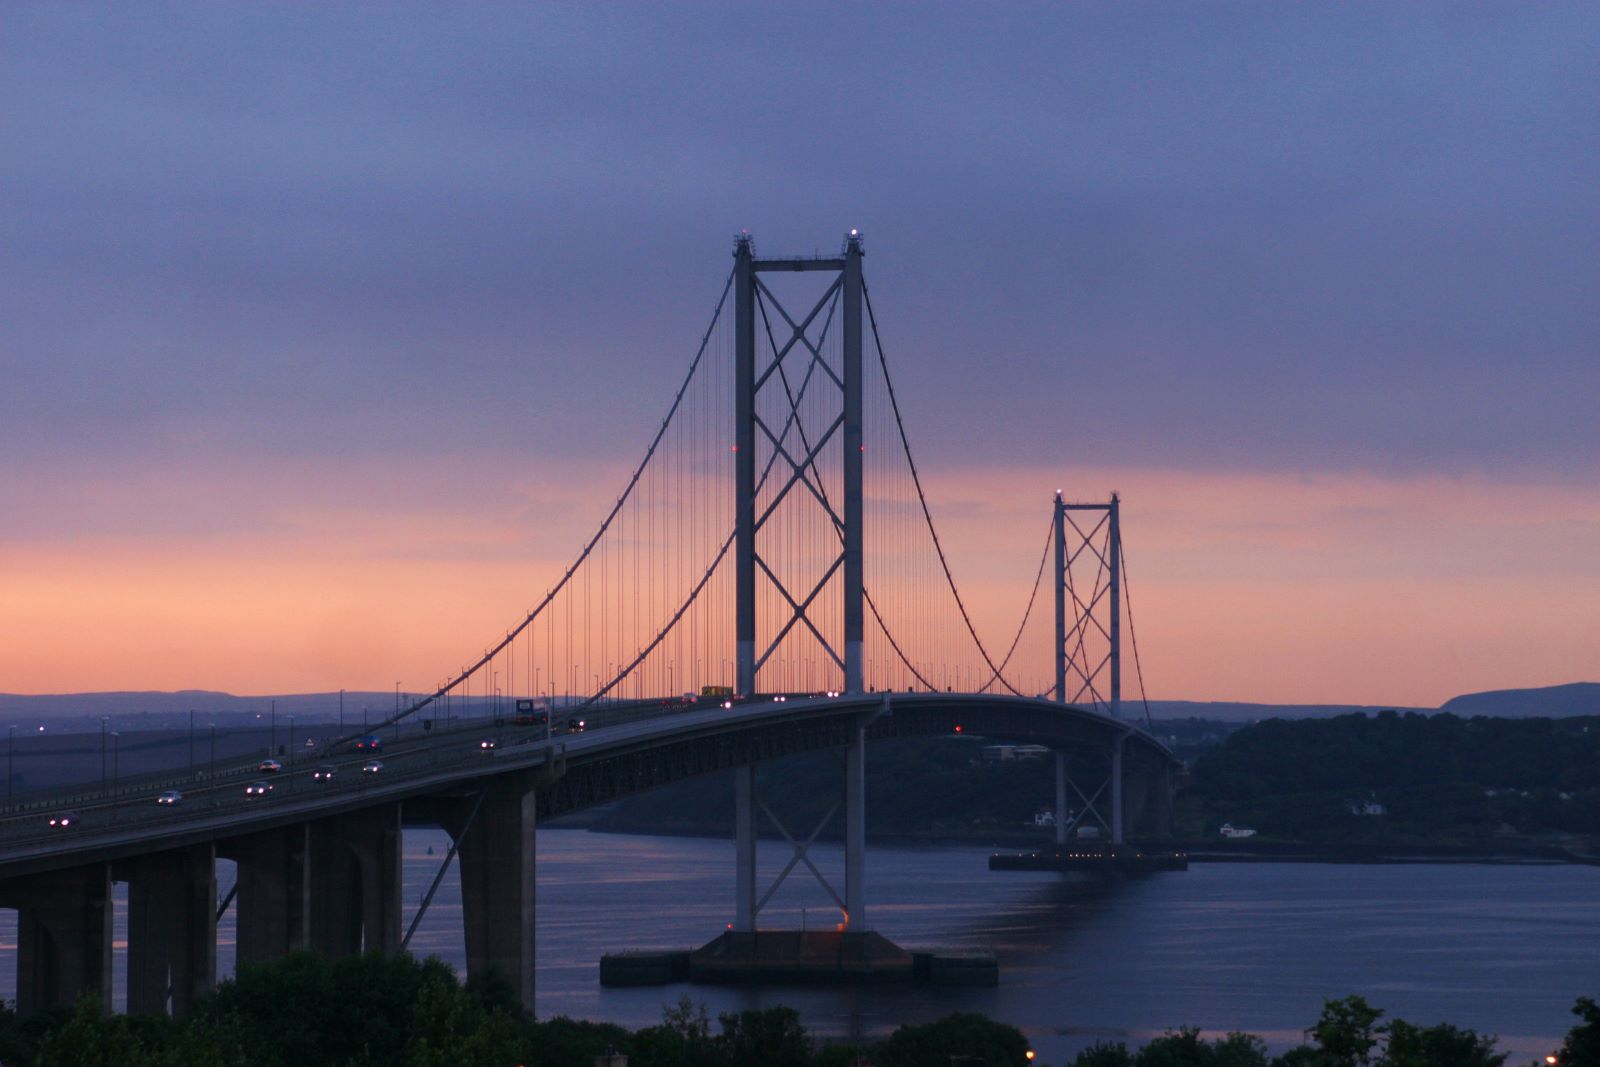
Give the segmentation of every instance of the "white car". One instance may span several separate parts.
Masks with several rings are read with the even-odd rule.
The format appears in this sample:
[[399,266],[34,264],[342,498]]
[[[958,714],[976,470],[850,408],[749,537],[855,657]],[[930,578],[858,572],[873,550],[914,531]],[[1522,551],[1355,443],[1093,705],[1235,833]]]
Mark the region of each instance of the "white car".
[[165,790],[157,797],[156,802],[159,805],[174,805],[180,802],[184,798],[180,790]]
[[381,760],[371,760],[362,765],[362,773],[367,774],[377,774],[383,770],[384,765]]

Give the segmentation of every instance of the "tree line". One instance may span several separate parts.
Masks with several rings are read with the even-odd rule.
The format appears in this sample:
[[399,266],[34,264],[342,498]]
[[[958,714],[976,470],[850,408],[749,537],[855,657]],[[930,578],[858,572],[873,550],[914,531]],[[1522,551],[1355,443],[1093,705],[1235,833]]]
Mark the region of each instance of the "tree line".
[[[108,1015],[94,998],[22,1018],[0,1007],[0,1064],[15,1067],[412,1067],[590,1067],[603,1052],[622,1053],[631,1067],[946,1067],[1041,1067],[1020,1030],[977,1014],[957,1013],[928,1024],[900,1027],[884,1039],[861,1046],[816,1043],[791,1007],[720,1013],[714,1027],[705,1008],[686,997],[664,1009],[661,1024],[630,1031],[617,1025],[565,1019],[535,1020],[521,1011],[508,984],[494,975],[461,983],[449,966],[434,958],[370,955],[333,960],[302,951],[271,964],[243,967],[185,1017]],[[1058,1067],[1504,1067],[1508,1059],[1491,1038],[1446,1024],[1422,1028],[1384,1014],[1355,996],[1327,1002],[1303,1045],[1275,1057],[1252,1035],[1234,1034],[1208,1041],[1192,1028],[1173,1031],[1132,1051],[1123,1044],[1097,1044]],[[1580,1018],[1555,1054],[1561,1067],[1600,1067],[1600,1005],[1581,997],[1572,1011]]]
[[[1375,715],[1353,714],[1318,720],[1268,720],[1237,731],[1196,759],[1189,788],[1179,798],[1180,831],[1191,840],[1215,834],[1220,822],[1246,823],[1266,836],[1310,842],[1379,841],[1478,846],[1519,838],[1552,840],[1600,835],[1600,717],[1509,719],[1384,711]],[[1370,801],[1382,805],[1382,816],[1362,815],[1349,810]]]

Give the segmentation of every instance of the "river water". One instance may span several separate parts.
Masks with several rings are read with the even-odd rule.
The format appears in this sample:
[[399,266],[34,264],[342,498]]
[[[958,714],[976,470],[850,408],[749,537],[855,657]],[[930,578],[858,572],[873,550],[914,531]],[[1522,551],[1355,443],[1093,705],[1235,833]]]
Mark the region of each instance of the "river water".
[[[544,829],[538,834],[538,1011],[542,1017],[565,1015],[639,1026],[659,1022],[662,1007],[686,993],[715,1013],[783,1003],[798,1009],[809,1031],[828,1038],[881,1035],[900,1023],[928,1021],[954,1010],[977,1011],[1019,1026],[1051,1064],[1098,1040],[1140,1042],[1179,1025],[1255,1032],[1276,1049],[1297,1043],[1325,999],[1357,992],[1387,1012],[1424,1025],[1444,1021],[1498,1035],[1516,1064],[1550,1050],[1575,1020],[1568,1011],[1577,995],[1600,996],[1600,868],[1568,866],[1243,864],[1195,864],[1188,870],[1103,885],[1060,874],[988,871],[986,848],[873,846],[868,855],[868,920],[873,927],[907,948],[990,949],[1000,959],[1000,985],[992,989],[730,989],[694,986],[602,990],[597,981],[600,954],[628,948],[697,946],[717,935],[732,917],[733,851],[728,841],[598,834],[574,829]],[[801,864],[761,915],[763,927],[828,927],[839,915],[830,898]],[[443,883],[410,948],[464,968],[458,885],[453,870]],[[441,831],[406,831],[405,900],[407,923],[449,846]],[[15,912],[0,911],[0,997],[14,995]],[[841,883],[842,855],[838,847],[819,843],[810,853],[823,873]],[[769,881],[790,858],[787,845],[762,842],[760,863]],[[229,974],[233,961],[232,910],[219,927],[219,970]],[[123,999],[125,904],[116,914],[118,999]],[[231,863],[218,871],[224,892],[231,879]]]

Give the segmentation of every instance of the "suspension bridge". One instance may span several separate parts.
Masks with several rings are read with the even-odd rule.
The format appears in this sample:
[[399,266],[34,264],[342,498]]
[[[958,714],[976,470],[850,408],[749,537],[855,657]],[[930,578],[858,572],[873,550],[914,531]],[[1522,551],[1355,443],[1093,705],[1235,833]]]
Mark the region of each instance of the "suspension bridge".
[[[758,886],[756,854],[763,814],[794,854],[783,875],[803,864],[836,900],[845,930],[868,931],[865,820],[868,741],[961,733],[1048,746],[1055,753],[1058,844],[1088,819],[1119,847],[1131,829],[1166,830],[1175,761],[1147,732],[1148,710],[1123,701],[1123,629],[1140,679],[1118,499],[1087,503],[1041,498],[1040,554],[1017,561],[1033,585],[1003,634],[982,635],[933,518],[863,268],[864,240],[851,230],[836,256],[762,258],[748,233],[735,238],[733,263],[681,382],[617,497],[568,565],[510,628],[381,723],[296,757],[259,790],[257,762],[118,780],[116,787],[12,796],[0,826],[0,905],[19,911],[18,1008],[25,1013],[94,992],[110,1003],[112,883],[128,883],[128,1009],[180,1014],[216,982],[216,920],[235,907],[240,961],[265,961],[306,945],[330,954],[402,950],[453,862],[461,882],[468,969],[499,968],[533,1009],[536,821],[706,773],[733,772],[735,844],[729,927],[752,933],[778,885]],[[844,870],[829,878],[805,853],[812,839],[781,826],[756,792],[759,762],[824,748],[843,752]],[[399,840],[404,825],[443,826],[455,841],[426,898],[401,901]],[[217,858],[237,864],[235,892],[217,900]],[[154,804],[164,789],[179,791],[179,803]]]

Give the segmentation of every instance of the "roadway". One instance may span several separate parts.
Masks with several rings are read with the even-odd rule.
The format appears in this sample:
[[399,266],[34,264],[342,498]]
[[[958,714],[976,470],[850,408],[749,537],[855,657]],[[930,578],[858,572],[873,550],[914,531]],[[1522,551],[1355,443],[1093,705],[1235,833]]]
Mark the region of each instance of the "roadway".
[[[353,734],[312,747],[289,749],[278,773],[262,773],[257,766],[267,753],[192,772],[187,769],[123,779],[112,789],[78,788],[31,795],[0,819],[0,878],[100,859],[115,859],[156,848],[174,848],[428,794],[456,794],[489,776],[536,771],[584,771],[540,800],[541,814],[555,814],[743,762],[829,746],[845,727],[890,706],[884,695],[785,694],[724,703],[706,698],[687,706],[681,699],[622,702],[584,709],[587,730],[568,731],[565,711],[553,711],[554,729],[476,718],[383,728],[379,753],[356,751]],[[893,694],[893,711],[874,727],[873,737],[949,734],[966,717],[970,733],[1069,744],[1094,743],[1119,735],[1133,738],[1158,758],[1171,756],[1142,730],[1084,709],[1029,699],[960,694]],[[659,769],[663,752],[688,746],[714,753]],[[78,819],[71,827],[51,827],[50,817],[71,811]],[[184,794],[178,804],[158,805],[157,796],[172,788]],[[260,781],[271,786],[266,795],[248,795],[246,787]],[[324,766],[334,767],[333,777],[318,781],[314,772]],[[381,771],[363,772],[370,759],[381,760]]]

